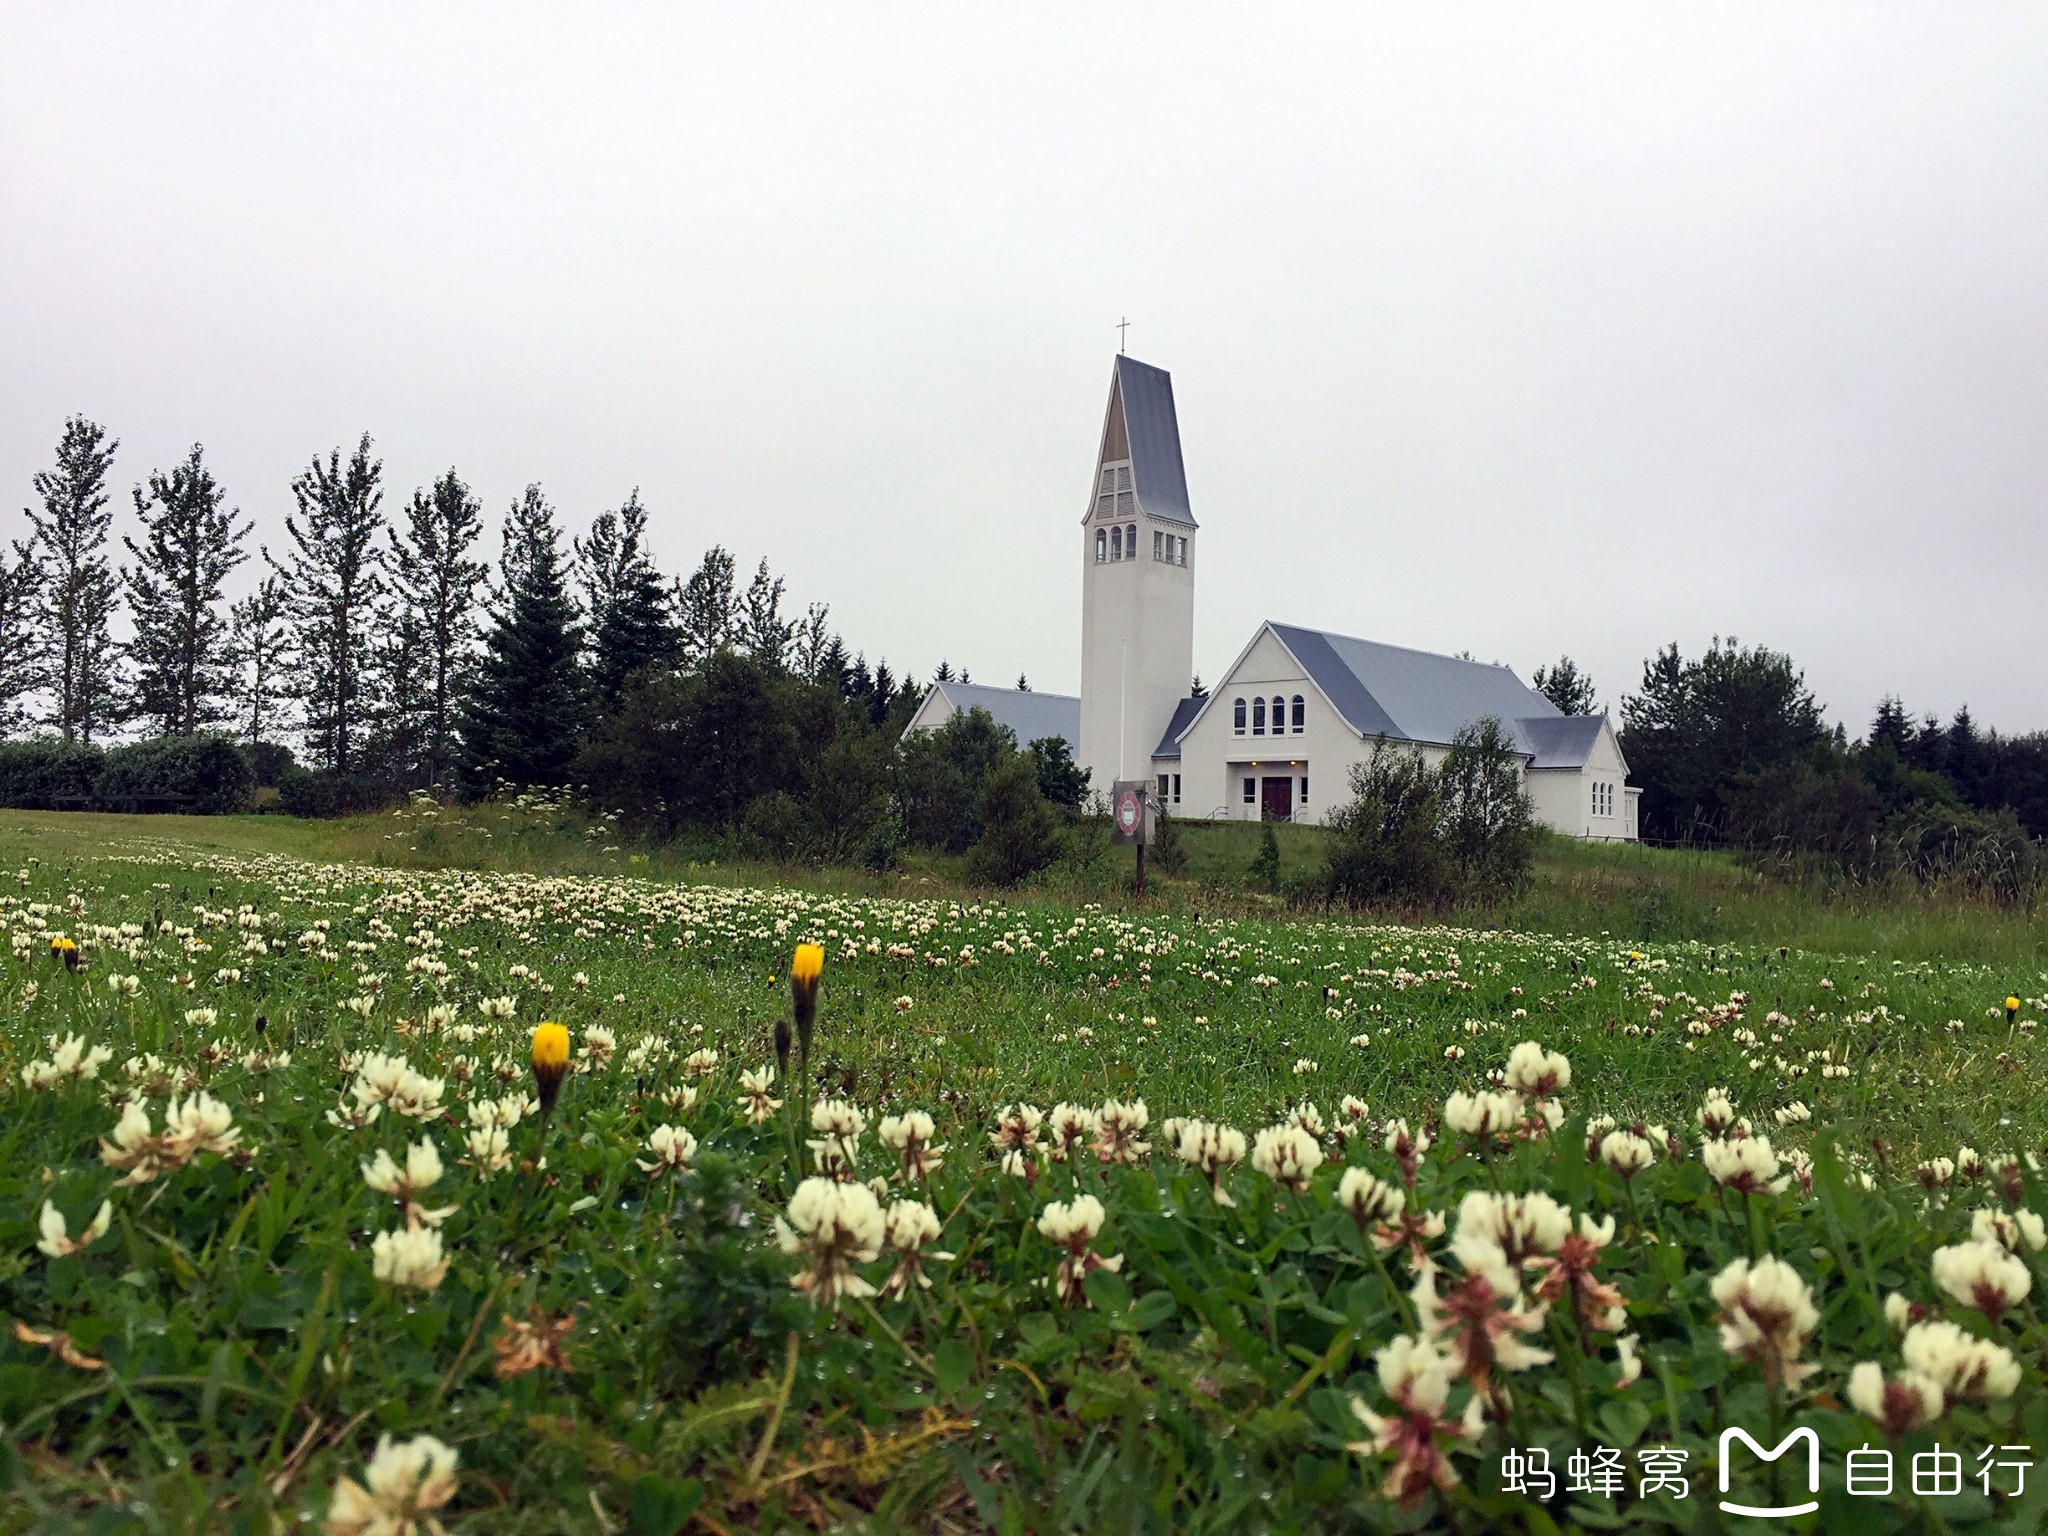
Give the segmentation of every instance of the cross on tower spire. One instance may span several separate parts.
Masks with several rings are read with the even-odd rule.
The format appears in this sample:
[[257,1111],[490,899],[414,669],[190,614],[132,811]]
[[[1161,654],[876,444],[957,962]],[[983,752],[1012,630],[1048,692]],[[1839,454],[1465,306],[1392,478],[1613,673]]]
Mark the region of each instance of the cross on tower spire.
[[1125,350],[1125,334],[1129,323],[1127,318],[1122,318],[1118,324],[1119,336],[1119,354],[1123,354]]

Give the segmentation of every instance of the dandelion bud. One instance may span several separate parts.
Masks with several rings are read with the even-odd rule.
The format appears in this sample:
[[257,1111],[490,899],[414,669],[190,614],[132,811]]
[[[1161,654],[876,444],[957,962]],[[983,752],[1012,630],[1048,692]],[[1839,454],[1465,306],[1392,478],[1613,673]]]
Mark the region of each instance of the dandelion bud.
[[792,1033],[790,1021],[786,1018],[778,1018],[774,1024],[772,1040],[778,1076],[786,1078],[788,1073],[789,1058],[792,1046]]
[[531,1062],[543,1116],[552,1112],[569,1061],[570,1038],[567,1030],[558,1023],[543,1020],[534,1030],[531,1042]]
[[808,1076],[820,979],[824,957],[822,946],[815,943],[801,943],[796,946],[790,973],[795,1028],[804,1072]]

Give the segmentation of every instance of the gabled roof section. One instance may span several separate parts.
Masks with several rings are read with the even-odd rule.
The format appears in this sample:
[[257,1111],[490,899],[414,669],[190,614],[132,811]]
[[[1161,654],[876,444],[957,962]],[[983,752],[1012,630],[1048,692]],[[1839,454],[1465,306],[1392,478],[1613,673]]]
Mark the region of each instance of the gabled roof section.
[[[1273,622],[1269,626],[1350,726],[1364,736],[1445,745],[1467,725],[1488,714],[1500,719],[1526,751],[1535,752],[1531,723],[1567,720],[1545,696],[1524,684],[1509,668]],[[1561,750],[1570,746],[1559,738]]]
[[[1138,508],[1148,516],[1197,527],[1190,508],[1170,373],[1119,353],[1113,369],[1112,387],[1097,466],[1129,457]],[[1099,483],[1099,472],[1088,503],[1092,517]]]
[[1607,722],[1605,715],[1569,716],[1561,715],[1516,719],[1509,724],[1531,755],[1530,769],[1583,768],[1588,760]]
[[1152,755],[1154,759],[1178,759],[1181,755],[1180,740],[1207,701],[1207,696],[1189,696],[1178,701],[1173,715],[1158,745]]
[[1028,747],[1032,741],[1053,736],[1063,737],[1072,752],[1079,752],[1080,701],[1077,697],[981,685],[966,684],[951,680],[932,684],[933,691],[941,695],[957,713],[978,708],[987,712],[998,725],[1006,726],[1015,734],[1019,748]]

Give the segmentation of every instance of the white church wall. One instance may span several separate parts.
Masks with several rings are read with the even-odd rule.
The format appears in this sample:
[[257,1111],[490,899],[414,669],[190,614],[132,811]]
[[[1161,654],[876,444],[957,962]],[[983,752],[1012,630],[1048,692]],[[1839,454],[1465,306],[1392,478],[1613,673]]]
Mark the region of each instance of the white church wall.
[[[1538,822],[1569,836],[1591,840],[1633,840],[1636,835],[1633,801],[1625,786],[1627,767],[1611,724],[1604,724],[1583,766],[1577,768],[1533,770],[1525,776]],[[1596,786],[1605,786],[1610,794],[1604,798],[1596,795]]]
[[[1196,538],[1189,527],[1139,516],[1138,558],[1097,562],[1094,556],[1096,520],[1083,525],[1083,646],[1080,763],[1091,771],[1091,784],[1105,788],[1115,780],[1149,776],[1153,752],[1168,727],[1178,701],[1186,696],[1193,670],[1193,580],[1197,557]],[[1153,532],[1170,530],[1188,541],[1187,565],[1152,558]]]
[[[1269,630],[1264,628],[1212,692],[1212,702],[1182,742],[1183,805],[1185,815],[1258,821],[1262,811],[1260,779],[1284,774],[1296,779],[1292,795],[1294,820],[1320,823],[1349,798],[1349,769],[1369,757],[1375,743],[1362,739],[1323,697],[1291,654]],[[1277,696],[1289,700],[1289,731],[1283,736],[1263,735],[1251,735],[1252,700]],[[1304,699],[1304,730],[1292,731],[1291,700],[1298,694]],[[1241,697],[1247,704],[1247,734],[1236,734],[1235,701]],[[1242,780],[1255,779],[1253,800],[1245,803]],[[1420,748],[1432,764],[1444,756],[1440,749]],[[1300,792],[1303,778],[1309,786],[1305,800]]]

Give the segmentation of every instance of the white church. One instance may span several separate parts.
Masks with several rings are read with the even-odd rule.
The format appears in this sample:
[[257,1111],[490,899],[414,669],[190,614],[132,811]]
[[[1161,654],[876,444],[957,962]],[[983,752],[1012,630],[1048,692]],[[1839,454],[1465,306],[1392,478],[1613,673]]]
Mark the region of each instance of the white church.
[[1151,780],[1155,802],[1182,817],[1319,821],[1348,798],[1348,773],[1384,740],[1440,761],[1457,731],[1489,715],[1498,719],[1522,751],[1526,784],[1539,822],[1567,835],[1594,840],[1635,840],[1639,791],[1626,785],[1628,767],[1606,715],[1567,716],[1507,668],[1269,620],[1253,634],[1223,677],[1204,696],[1192,696],[1194,577],[1198,552],[1169,373],[1118,355],[1080,542],[1083,595],[1081,696],[1077,698],[947,681],[935,684],[907,729],[934,729],[957,711],[979,708],[1013,730],[1021,744],[1059,734],[1100,793],[1119,780]]

